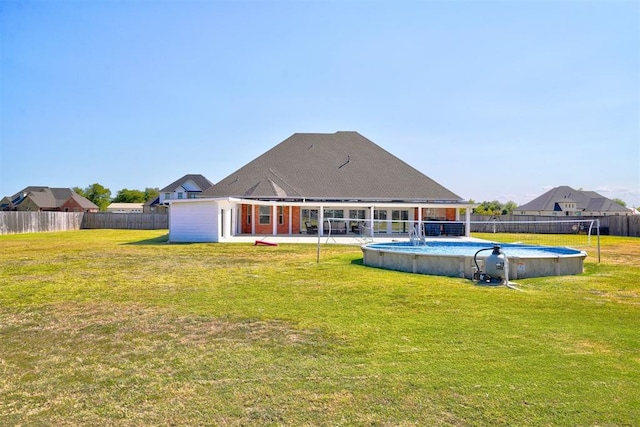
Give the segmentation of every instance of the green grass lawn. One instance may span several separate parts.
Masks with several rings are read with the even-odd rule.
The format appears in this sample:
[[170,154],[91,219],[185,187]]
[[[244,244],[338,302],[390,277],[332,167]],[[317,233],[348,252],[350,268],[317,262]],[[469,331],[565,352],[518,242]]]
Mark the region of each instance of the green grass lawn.
[[323,244],[320,264],[316,263],[316,246],[288,244],[272,247],[243,244],[167,244],[163,231],[84,230],[76,232],[0,236],[0,425],[456,425],[638,425],[640,418],[640,239],[602,236],[602,262],[598,264],[590,251],[583,275],[519,280],[520,293],[503,287],[477,287],[468,280],[387,271],[363,266],[359,247]]

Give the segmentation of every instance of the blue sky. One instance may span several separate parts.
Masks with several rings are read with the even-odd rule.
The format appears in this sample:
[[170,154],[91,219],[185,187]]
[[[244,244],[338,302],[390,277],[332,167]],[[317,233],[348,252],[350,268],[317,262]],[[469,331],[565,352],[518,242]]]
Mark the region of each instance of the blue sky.
[[216,182],[296,132],[357,131],[465,199],[527,202],[555,186],[567,185],[622,199],[630,206],[640,206],[640,3],[636,1],[424,1],[420,2],[350,1],[179,1],[5,1],[0,3],[0,198],[33,184],[55,187],[85,187],[97,181],[115,193],[124,188],[164,187],[187,173],[199,173]]

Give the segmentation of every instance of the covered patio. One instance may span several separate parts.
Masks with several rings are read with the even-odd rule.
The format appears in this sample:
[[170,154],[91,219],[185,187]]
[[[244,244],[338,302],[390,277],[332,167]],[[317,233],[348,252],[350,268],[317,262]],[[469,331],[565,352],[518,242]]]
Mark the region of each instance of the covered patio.
[[170,242],[198,241],[218,242],[239,241],[239,237],[259,238],[274,237],[285,237],[302,241],[324,238],[348,240],[355,242],[376,241],[415,237],[470,237],[470,211],[476,205],[467,203],[435,202],[414,203],[400,202],[378,202],[374,203],[329,201],[325,202],[267,201],[235,198],[209,198],[172,201],[169,213]]

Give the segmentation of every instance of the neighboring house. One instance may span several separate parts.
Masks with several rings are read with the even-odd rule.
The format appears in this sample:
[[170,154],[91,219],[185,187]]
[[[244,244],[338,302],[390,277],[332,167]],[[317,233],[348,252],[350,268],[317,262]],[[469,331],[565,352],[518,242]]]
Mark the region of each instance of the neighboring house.
[[623,216],[632,215],[633,211],[624,207],[609,199],[593,191],[586,191],[576,190],[568,186],[561,186],[552,189],[533,200],[523,205],[517,207],[513,212],[514,215],[559,216],[580,216],[589,217],[612,216]]
[[146,202],[144,208],[144,212],[148,212],[163,213],[167,212],[168,202],[172,200],[177,200],[198,198],[203,192],[211,187],[214,184],[201,174],[188,174],[159,190],[159,196],[153,200]]
[[107,212],[118,213],[143,213],[143,209],[144,203],[111,203],[107,208]]
[[89,200],[68,188],[52,188],[44,186],[30,186],[17,193],[10,197],[4,197],[0,202],[0,210],[23,211],[49,211],[72,212],[97,212],[100,208]]
[[[230,240],[235,235],[269,235],[311,233],[327,234],[330,224],[332,234],[365,233],[369,235],[378,234],[408,233],[410,225],[428,220],[459,221],[460,210],[466,208],[467,225],[471,208],[476,207],[356,132],[337,132],[333,134],[296,133],[202,193],[201,198],[188,200],[171,199],[169,214],[170,241],[177,242],[209,241],[214,242]],[[469,226],[457,229],[456,234],[469,234]]]

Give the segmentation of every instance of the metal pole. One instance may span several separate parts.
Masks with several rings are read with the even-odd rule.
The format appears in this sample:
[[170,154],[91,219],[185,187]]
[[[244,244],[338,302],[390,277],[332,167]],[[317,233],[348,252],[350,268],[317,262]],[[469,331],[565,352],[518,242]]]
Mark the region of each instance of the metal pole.
[[600,221],[601,220],[597,219],[597,247],[598,259],[598,263],[600,263],[600,225]]

